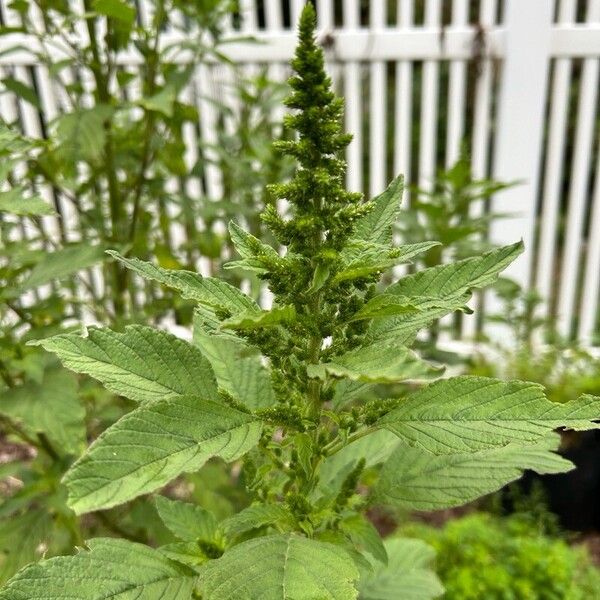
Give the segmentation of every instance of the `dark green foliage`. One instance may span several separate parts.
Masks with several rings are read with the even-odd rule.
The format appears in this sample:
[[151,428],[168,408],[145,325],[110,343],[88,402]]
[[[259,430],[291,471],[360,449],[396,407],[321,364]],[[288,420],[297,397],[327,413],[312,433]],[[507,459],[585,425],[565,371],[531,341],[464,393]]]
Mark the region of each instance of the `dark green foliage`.
[[500,182],[490,179],[478,179],[474,176],[468,154],[463,150],[460,157],[452,166],[438,174],[431,190],[414,187],[411,191],[410,210],[402,211],[399,217],[399,231],[404,241],[413,243],[435,239],[442,243],[422,256],[422,264],[428,267],[445,262],[441,259],[459,259],[474,256],[492,248],[487,238],[490,223],[505,216],[503,212],[488,212],[486,202],[495,196],[495,201],[501,206],[502,194],[494,195],[516,184]]
[[[5,77],[3,93],[41,109],[44,119],[42,140],[20,134],[20,121],[0,124],[0,370],[0,440],[7,463],[1,465],[0,528],[24,544],[15,548],[4,538],[0,550],[0,582],[8,579],[19,567],[38,558],[66,552],[90,536],[116,534],[138,541],[157,541],[158,518],[140,502],[81,521],[66,505],[66,491],[60,479],[86,445],[133,407],[130,401],[106,391],[90,378],[73,376],[41,349],[27,345],[30,341],[71,330],[83,318],[101,323],[154,322],[173,312],[180,322],[191,322],[191,304],[163,287],[142,281],[103,252],[109,247],[143,256],[156,256],[164,267],[194,267],[201,255],[213,259],[209,267],[218,272],[229,242],[212,230],[240,214],[255,224],[266,194],[248,191],[283,177],[284,161],[269,148],[275,134],[271,108],[283,91],[262,75],[255,80],[241,80],[233,92],[243,103],[242,111],[221,147],[238,170],[232,174],[223,156],[219,165],[224,177],[225,199],[202,197],[192,184],[205,176],[207,147],[201,144],[196,165],[185,161],[184,131],[199,122],[198,109],[183,93],[199,63],[209,56],[218,61],[223,16],[232,6],[228,0],[202,1],[148,0],[151,16],[142,28],[135,4],[124,0],[89,0],[74,8],[63,2],[28,0],[11,3],[24,31],[41,42],[35,74],[47,76],[56,96],[64,100],[55,118],[44,110],[35,86],[12,77]],[[172,59],[177,48],[163,42],[165,33],[184,24],[187,36],[182,45],[190,49],[188,66]],[[138,69],[123,68],[115,57],[132,43],[142,58]],[[244,490],[227,489],[221,480],[220,507],[245,503]],[[65,60],[54,61],[52,41],[74,30]],[[219,115],[231,115],[231,106],[217,104],[211,108]],[[174,226],[186,232],[184,241],[176,241],[171,233]],[[268,159],[268,174],[256,168]],[[197,220],[203,219],[208,231],[199,231]],[[44,23],[31,21],[37,10]],[[176,18],[176,10],[183,12],[186,20]],[[202,488],[210,496],[212,482]]]

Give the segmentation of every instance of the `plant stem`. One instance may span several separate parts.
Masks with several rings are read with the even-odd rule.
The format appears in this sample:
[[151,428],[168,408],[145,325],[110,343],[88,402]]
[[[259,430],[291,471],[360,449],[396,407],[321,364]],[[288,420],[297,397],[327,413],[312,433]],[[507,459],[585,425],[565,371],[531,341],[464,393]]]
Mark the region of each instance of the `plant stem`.
[[336,453],[341,450],[346,446],[351,443],[375,431],[376,429],[372,427],[367,427],[367,428],[357,431],[350,435],[345,439],[341,439],[335,440],[328,445],[323,448],[324,456],[330,456]]
[[[157,114],[153,111],[146,111],[146,121],[141,163],[134,189],[133,205],[132,216],[128,239],[132,245],[135,240],[135,234],[139,217],[139,211],[140,203],[146,179],[145,174],[151,159],[152,138]],[[155,35],[153,46],[147,59],[147,70],[144,93],[147,96],[152,96],[156,91],[156,78],[158,62],[158,51],[160,39],[160,32],[166,16],[164,8],[164,1],[159,1],[156,8],[155,21],[154,27]]]
[[4,361],[0,358],[0,374],[2,378],[8,387],[15,387],[15,382],[6,365]]
[[36,438],[40,441],[40,446],[48,455],[51,458],[55,461],[59,461],[60,457],[50,442],[45,433],[38,433]]
[[[123,240],[122,229],[125,224],[126,219],[123,202],[120,194],[115,162],[114,141],[110,118],[104,121],[105,137],[104,147],[105,165],[105,176],[108,184],[109,202],[109,208],[111,220],[111,237],[110,241],[114,244],[118,244]],[[89,18],[86,22],[92,56],[90,67],[96,84],[95,94],[97,102],[101,104],[110,105],[112,100],[109,90],[110,72],[105,73],[102,67],[98,41],[95,29],[95,19]],[[127,285],[127,276],[125,270],[121,268],[118,262],[114,261],[112,265],[113,295],[112,299],[115,313],[123,316],[125,307],[124,302],[124,295]],[[92,11],[90,0],[83,0],[86,12]]]

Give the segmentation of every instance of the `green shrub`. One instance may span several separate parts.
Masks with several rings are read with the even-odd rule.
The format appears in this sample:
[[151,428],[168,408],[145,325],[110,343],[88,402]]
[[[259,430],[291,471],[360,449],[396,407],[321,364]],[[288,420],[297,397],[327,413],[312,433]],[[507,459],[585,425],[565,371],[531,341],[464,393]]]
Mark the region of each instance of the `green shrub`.
[[410,525],[402,532],[423,539],[437,550],[436,564],[438,573],[446,589],[445,600],[589,600],[600,597],[600,571],[592,565],[585,549],[570,547],[564,540],[543,535],[528,521],[518,516],[502,519],[486,514],[478,513],[450,522],[441,530],[422,525]]

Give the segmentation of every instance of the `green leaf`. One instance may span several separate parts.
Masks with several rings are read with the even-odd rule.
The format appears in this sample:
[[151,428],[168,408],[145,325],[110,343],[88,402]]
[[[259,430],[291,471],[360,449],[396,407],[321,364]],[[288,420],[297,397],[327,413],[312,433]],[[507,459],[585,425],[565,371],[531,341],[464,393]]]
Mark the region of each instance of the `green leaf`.
[[143,405],[127,414],[102,434],[90,447],[87,452],[67,473],[64,479],[69,492],[69,506],[78,514],[111,507],[160,488],[182,473],[196,471],[209,459],[216,456],[226,461],[232,461],[243,455],[257,443],[261,432],[261,424],[256,417],[219,403],[193,396],[180,396]]
[[440,581],[431,568],[435,557],[435,552],[432,547],[420,540],[404,538],[394,538],[386,540],[385,545],[389,559],[387,566],[379,564],[375,565],[374,572],[363,577],[360,583],[360,600],[429,600],[443,595],[444,589]]
[[219,559],[208,563],[203,567],[199,580],[199,589],[210,600],[296,600],[302,599],[337,600],[350,600],[358,597],[353,583],[358,577],[358,572],[352,561],[344,550],[333,545],[291,534],[261,537],[242,543],[229,550]]
[[455,310],[461,309],[469,299],[471,290],[489,285],[497,279],[499,273],[523,251],[523,244],[519,243],[494,250],[483,255],[444,265],[433,267],[404,277],[386,289],[386,293],[410,298],[414,305],[420,308],[419,312],[410,314],[379,319],[371,326],[368,337],[375,343],[382,343],[389,339],[406,344],[412,343],[417,332],[435,320]]
[[356,513],[342,519],[339,524],[340,530],[347,535],[354,545],[370,554],[376,560],[384,564],[388,564],[388,556],[380,535],[372,523],[363,516]]
[[21,216],[35,216],[54,215],[56,214],[53,208],[39,196],[34,196],[26,197],[24,188],[20,187],[16,187],[0,193],[0,212],[4,212]]
[[348,380],[340,380],[336,382],[332,404],[335,410],[338,410],[359,399],[367,397],[374,393],[377,388],[377,384],[371,384]]
[[7,389],[0,393],[0,413],[18,423],[30,434],[45,434],[51,443],[59,453],[80,454],[86,441],[85,418],[85,410],[78,397],[77,380],[73,375],[62,369],[45,370],[41,384],[30,380],[19,386]]
[[435,382],[404,398],[397,407],[381,419],[377,424],[393,432],[404,442],[436,454],[466,453],[506,445],[512,442],[530,443],[544,437],[552,430],[561,427],[579,430],[600,428],[600,424],[591,421],[600,418],[600,400],[590,396],[562,404],[552,402],[546,399],[542,385],[517,381],[508,382],[482,377],[461,376]]
[[43,557],[40,548],[47,547],[52,527],[52,516],[47,510],[30,508],[26,513],[18,515],[13,515],[0,521],[0,585],[20,569],[26,565]]
[[280,260],[280,258],[276,250],[269,245],[262,242],[239,226],[232,220],[229,224],[229,230],[232,241],[237,252],[242,258],[242,260],[229,262],[224,265],[225,269],[241,268],[248,271],[259,273],[264,273],[268,271],[272,265]]
[[272,260],[278,260],[279,256],[275,249],[269,245],[262,242],[257,238],[249,233],[234,222],[232,220],[229,224],[229,231],[232,242],[239,255],[244,259],[266,257]]
[[404,187],[404,183],[403,176],[397,176],[389,185],[386,190],[372,201],[374,205],[372,210],[358,221],[354,229],[352,239],[362,240],[383,245],[391,245],[392,241],[392,227],[397,220]]
[[366,468],[378,465],[386,461],[399,444],[398,438],[392,433],[383,429],[365,436],[349,444],[334,454],[328,457],[322,462],[319,473],[319,491],[328,494],[337,493],[339,486],[349,472],[355,467],[359,460],[364,459]]
[[530,446],[512,444],[502,447],[465,454],[435,455],[423,450],[399,444],[383,467],[375,491],[377,501],[404,509],[415,510],[437,510],[461,505],[499,489],[508,483],[519,478],[524,470],[529,469],[541,474],[562,473],[572,470],[574,465],[551,451],[558,449],[560,439],[558,435],[554,434]]
[[102,15],[122,21],[130,25],[135,21],[136,12],[134,8],[122,0],[94,0],[93,7],[94,11]]
[[205,335],[197,332],[193,340],[210,362],[216,376],[218,385],[246,406],[253,410],[264,408],[272,405],[277,401],[272,387],[270,374],[268,370],[262,363],[260,351],[240,340],[210,335]]
[[294,321],[296,317],[295,308],[291,305],[288,306],[276,307],[269,310],[264,310],[259,312],[249,311],[239,314],[224,321],[221,326],[223,329],[252,330],[280,325],[282,323],[288,323]]
[[[411,303],[419,310],[398,315],[386,317],[380,317],[373,321],[367,335],[367,339],[372,343],[377,344],[393,343],[411,345],[414,341],[419,330],[427,326],[437,319],[457,310],[462,310],[466,312],[466,303],[471,295],[466,294],[447,299],[416,296],[409,299]],[[403,304],[405,296],[398,296]]]
[[72,275],[104,259],[104,250],[102,246],[98,245],[95,246],[88,243],[81,243],[74,245],[68,246],[47,254],[32,270],[28,277],[20,286],[21,291],[23,291],[43,285],[56,279],[61,279]]
[[351,350],[338,357],[334,357],[329,362],[308,366],[307,372],[309,376],[325,379],[327,374],[337,377],[344,377],[356,381],[371,383],[396,383],[411,379],[418,379],[438,374],[442,371],[425,362],[415,353],[406,347],[395,344],[373,345]]
[[410,298],[397,296],[389,294],[381,294],[371,299],[349,319],[349,322],[353,322],[366,319],[370,319],[383,317],[417,313],[420,309],[412,302]]
[[163,496],[156,496],[155,501],[156,507],[160,518],[166,527],[180,540],[192,542],[199,540],[212,541],[215,537],[217,530],[217,523],[216,519],[212,513],[195,504],[169,499]]
[[235,332],[221,328],[221,321],[214,311],[214,310],[204,305],[199,304],[194,308],[193,317],[193,339],[206,335],[213,337],[226,338],[239,343],[243,341]]
[[182,395],[196,395],[213,400],[219,400],[216,383],[210,364],[199,349],[169,333],[146,326],[134,325],[128,327],[121,333],[105,328],[89,328],[87,337],[71,334],[63,334],[35,342],[47,350],[56,353],[65,366],[78,373],[84,373],[100,381],[108,390],[138,402],[150,402]]
[[437,266],[406,276],[387,288],[386,293],[409,297],[418,296],[426,296],[432,298],[440,298],[448,300],[452,297],[462,296],[473,288],[481,288],[494,282],[500,273],[523,252],[523,242],[518,243],[493,250],[477,257],[468,258],[457,262]]
[[118,539],[98,538],[87,542],[88,551],[83,551],[73,556],[64,556],[53,558],[28,566],[17,574],[0,593],[0,600],[105,600],[112,597],[121,600],[190,600],[196,575],[190,569],[176,564],[157,551],[144,545]]
[[297,456],[297,462],[308,477],[311,477],[313,469],[312,461],[314,454],[314,443],[310,434],[305,432],[303,433],[298,433],[294,435],[292,444]]
[[65,167],[75,174],[75,165],[82,160],[94,163],[103,160],[103,150],[106,139],[106,132],[104,124],[113,115],[114,109],[106,105],[99,104],[90,109],[78,109],[60,116],[56,121],[57,159],[64,163]]
[[290,512],[282,505],[277,505],[257,504],[246,508],[233,516],[224,520],[220,525],[226,536],[231,539],[243,534],[249,531],[270,525],[281,524],[288,527],[293,526],[294,520]]
[[330,266],[327,264],[319,263],[315,269],[311,285],[308,291],[311,294],[313,294],[320,290],[325,284],[329,278],[331,270]]
[[344,264],[332,280],[337,283],[358,278],[368,277],[373,274],[382,272],[396,265],[409,262],[411,258],[439,244],[438,242],[421,242],[413,244],[404,245],[391,249],[385,246],[362,242],[355,246],[350,245],[341,253],[340,260]]
[[10,91],[36,108],[41,111],[42,109],[39,99],[36,93],[32,88],[20,81],[10,76],[3,76],[2,82],[6,89]]
[[198,542],[176,542],[160,546],[157,550],[162,554],[168,558],[198,571],[200,566],[209,560],[200,548]]
[[172,117],[173,115],[175,101],[177,100],[177,91],[174,85],[170,84],[166,84],[159,92],[148,98],[140,99],[138,104],[148,111],[160,112],[167,117]]
[[224,310],[234,315],[247,311],[258,311],[259,307],[252,299],[244,294],[238,289],[223,281],[214,278],[204,277],[197,273],[189,271],[165,269],[144,261],[126,258],[114,251],[107,251],[107,253],[144,278],[156,281],[179,291],[184,299],[189,299],[214,309]]

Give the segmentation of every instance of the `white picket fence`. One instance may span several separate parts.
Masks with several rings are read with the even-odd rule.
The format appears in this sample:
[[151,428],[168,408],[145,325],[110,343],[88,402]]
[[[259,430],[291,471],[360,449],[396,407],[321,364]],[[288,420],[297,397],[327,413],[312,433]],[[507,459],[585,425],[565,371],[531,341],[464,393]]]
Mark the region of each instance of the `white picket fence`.
[[[493,223],[491,236],[494,242],[507,243],[523,238],[527,251],[507,272],[526,288],[535,287],[545,299],[540,314],[555,316],[560,332],[587,345],[600,344],[600,103],[599,84],[600,54],[600,0],[320,0],[316,0],[319,34],[335,84],[346,100],[346,126],[355,136],[348,150],[348,186],[373,196],[397,173],[404,173],[408,181],[427,187],[439,169],[454,163],[463,143],[467,144],[475,176],[522,182],[494,198],[493,209],[514,216]],[[234,43],[225,47],[229,57],[249,71],[266,64],[272,78],[284,79],[295,44],[294,25],[305,0],[241,0],[241,26],[229,25],[231,35],[252,34],[261,44]],[[188,130],[189,160],[194,161],[199,135],[203,141],[214,141],[214,116],[205,91],[222,99],[227,94],[224,84],[231,75],[222,65],[206,65],[199,67],[194,84],[204,91],[189,90],[189,98],[196,98],[201,116],[199,129]],[[0,71],[9,70],[25,82],[36,77],[47,118],[61,110],[45,74],[32,55],[34,41],[22,38],[23,51],[4,55],[1,48],[15,43],[15,35],[0,38]],[[1,95],[0,114],[11,121],[18,109],[23,129],[31,135],[40,135],[39,117],[29,105]],[[197,186],[213,198],[221,194],[219,169],[209,168]],[[464,319],[461,337],[469,340],[477,331],[476,319]],[[141,59],[133,49],[120,56],[121,63],[133,68]],[[145,2],[137,0],[141,17],[145,15]],[[492,301],[486,303],[486,311],[497,308]],[[6,0],[0,2],[6,23]]]

